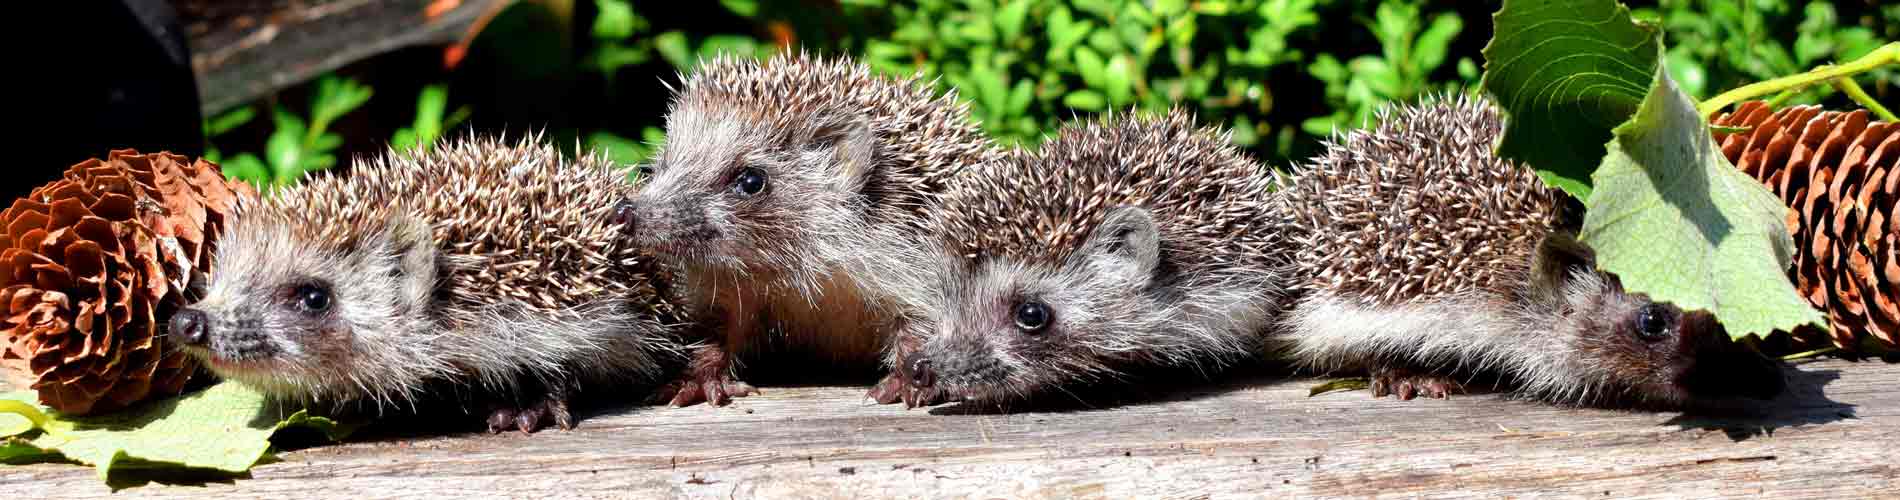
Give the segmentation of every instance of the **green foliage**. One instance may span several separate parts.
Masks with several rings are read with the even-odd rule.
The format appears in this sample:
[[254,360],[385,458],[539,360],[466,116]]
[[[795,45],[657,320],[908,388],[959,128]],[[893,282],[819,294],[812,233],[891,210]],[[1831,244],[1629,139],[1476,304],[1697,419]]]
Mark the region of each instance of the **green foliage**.
[[1078,112],[1094,113],[1127,108],[1160,109],[1179,103],[1195,110],[1209,123],[1228,123],[1235,129],[1235,142],[1254,147],[1273,135],[1292,132],[1271,125],[1265,116],[1272,110],[1275,89],[1269,85],[1272,69],[1303,61],[1306,54],[1293,48],[1290,39],[1313,29],[1320,21],[1315,0],[1154,1],[1092,0],[1069,2],[1035,2],[1026,0],[889,2],[864,0],[846,4],[846,17],[889,20],[870,34],[888,29],[888,37],[862,36],[843,45],[860,45],[863,60],[882,72],[903,75],[919,72],[957,90],[971,104],[986,131],[1006,143],[1033,143]]
[[1790,330],[1802,324],[1825,325],[1823,316],[1808,305],[1784,275],[1794,245],[1782,221],[1786,208],[1763,185],[1734,168],[1716,147],[1695,100],[1678,89],[1663,59],[1662,33],[1652,24],[1634,21],[1623,6],[1611,0],[1507,0],[1496,18],[1496,35],[1486,49],[1485,88],[1498,97],[1511,118],[1498,154],[1531,164],[1550,183],[1584,200],[1587,210],[1580,238],[1597,252],[1599,267],[1617,275],[1628,290],[1689,309],[1709,310],[1737,338]]
[[[277,105],[272,107],[272,131],[265,144],[263,159],[252,153],[240,153],[221,163],[226,175],[249,182],[262,189],[282,186],[295,182],[308,172],[329,168],[338,162],[333,152],[344,143],[341,136],[329,131],[329,126],[338,119],[365,104],[373,94],[372,89],[351,79],[326,76],[317,81],[312,94],[308,120]],[[251,120],[250,112],[234,111],[219,117],[206,125],[207,138],[214,137]],[[220,153],[213,161],[224,159]]]
[[[1818,65],[1855,59],[1900,36],[1900,6],[1889,5],[1860,19],[1843,19],[1835,2],[1785,2],[1778,0],[1662,0],[1656,7],[1635,9],[1636,18],[1660,23],[1671,45],[1665,55],[1672,75],[1689,95],[1700,99],[1743,84],[1801,72]],[[1792,103],[1812,103],[1833,91],[1825,86],[1811,88],[1788,97]],[[1900,83],[1900,71],[1882,69],[1871,76],[1876,80]]]
[[[732,34],[714,34],[694,39],[682,30],[670,30],[647,36],[652,27],[634,8],[628,0],[596,0],[597,15],[589,33],[598,45],[587,58],[585,65],[611,80],[621,68],[648,63],[657,54],[667,63],[683,72],[689,71],[699,60],[724,53],[765,57],[775,48],[748,36]],[[756,12],[757,3],[728,1],[722,3],[736,11]]]
[[452,113],[447,112],[448,91],[446,85],[436,84],[423,87],[417,99],[416,115],[412,125],[398,130],[389,142],[397,150],[419,149],[424,151],[438,139],[446,129],[452,128],[467,118],[471,111],[467,106],[459,107]]
[[11,463],[55,461],[72,461],[96,467],[101,480],[110,482],[125,471],[158,469],[176,472],[195,471],[228,474],[243,473],[267,456],[272,434],[287,427],[306,427],[318,430],[334,441],[354,430],[323,417],[312,416],[301,410],[286,414],[283,409],[272,405],[267,396],[229,381],[195,392],[108,415],[81,417],[66,417],[36,403],[32,390],[0,394],[0,462]]
[[1581,239],[1597,251],[1599,266],[1617,274],[1626,288],[1687,309],[1709,310],[1736,338],[1791,330],[1805,324],[1826,328],[1826,319],[1795,290],[1785,274],[1795,245],[1782,220],[1788,208],[1759,182],[1734,167],[1717,148],[1692,99],[1680,91],[1666,71],[1656,66],[1654,82],[1634,116],[1616,129],[1607,154],[1592,177],[1599,188],[1589,196]]
[[[1564,0],[1510,0],[1495,18],[1495,36],[1485,48],[1486,69],[1482,86],[1512,118],[1498,149],[1500,155],[1521,160],[1533,167],[1548,184],[1560,188],[1579,199],[1590,199],[1589,177],[1602,160],[1612,129],[1632,115],[1647,92],[1660,51],[1660,35],[1655,25],[1632,22],[1628,9],[1614,2],[1571,2]],[[1562,22],[1573,19],[1589,19],[1593,22]]]
[[1463,28],[1463,21],[1452,13],[1438,13],[1426,22],[1418,5],[1402,1],[1387,1],[1379,4],[1373,21],[1367,24],[1380,44],[1381,54],[1358,56],[1343,64],[1331,54],[1319,54],[1308,68],[1309,74],[1325,82],[1327,102],[1335,108],[1332,114],[1305,120],[1300,127],[1309,134],[1324,136],[1338,129],[1352,129],[1364,125],[1383,104],[1393,101],[1408,102],[1427,91],[1437,89],[1454,92],[1477,79],[1477,66],[1468,58],[1459,58],[1457,69],[1461,81],[1435,84],[1428,78],[1446,61],[1450,44]]
[[[1204,122],[1233,130],[1233,140],[1273,163],[1297,162],[1327,133],[1361,125],[1386,102],[1413,100],[1421,94],[1468,90],[1479,77],[1477,46],[1491,22],[1487,9],[1466,3],[1411,0],[851,0],[840,2],[729,0],[699,4],[597,0],[576,3],[571,11],[524,3],[510,8],[484,31],[479,45],[515,81],[583,81],[578,87],[518,85],[492,95],[454,90],[457,99],[472,100],[484,127],[543,128],[555,139],[587,144],[638,144],[605,137],[660,126],[666,92],[661,85],[715,53],[762,56],[784,49],[851,55],[890,75],[922,74],[969,103],[987,131],[1006,143],[1033,144],[1070,119],[1100,112],[1180,106],[1195,112]],[[1849,0],[1790,4],[1776,0],[1661,0],[1635,8],[1635,17],[1655,21],[1669,33],[1668,69],[1690,94],[1700,97],[1832,61],[1846,61],[1900,35],[1900,6]],[[280,170],[263,153],[229,166],[247,178],[277,180]],[[1885,68],[1870,75],[1872,100],[1889,100],[1900,85],[1900,72]],[[1849,101],[1824,85],[1783,96],[1792,103]],[[430,91],[424,92],[410,134],[428,128]],[[572,94],[570,99],[512,106],[528,93]],[[381,128],[369,138],[348,138],[356,152],[395,131]],[[556,111],[561,119],[517,111],[551,105],[584,107]],[[477,74],[451,81],[498,81]],[[646,147],[616,147],[630,156]],[[1588,185],[1588,175],[1575,175],[1573,184]]]
[[646,127],[642,131],[640,140],[629,139],[607,131],[597,131],[587,135],[586,144],[588,149],[601,152],[617,163],[625,165],[639,164],[646,161],[664,142],[664,130],[657,127]]

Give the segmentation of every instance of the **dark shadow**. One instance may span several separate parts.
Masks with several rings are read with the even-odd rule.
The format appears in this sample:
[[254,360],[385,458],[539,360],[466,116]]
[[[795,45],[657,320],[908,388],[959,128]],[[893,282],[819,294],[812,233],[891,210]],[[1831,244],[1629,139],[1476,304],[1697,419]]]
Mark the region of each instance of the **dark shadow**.
[[1048,390],[1022,401],[999,404],[957,402],[929,408],[931,415],[970,415],[1036,412],[1067,413],[1107,410],[1130,406],[1172,403],[1197,400],[1286,380],[1292,376],[1292,371],[1283,366],[1250,363],[1215,373],[1208,373],[1187,369],[1154,368],[1126,373],[1120,382],[1082,384],[1077,387]]
[[125,489],[145,486],[154,483],[172,486],[207,486],[215,484],[230,486],[238,480],[252,478],[250,473],[233,473],[216,469],[179,467],[174,464],[148,464],[136,459],[121,458],[112,465],[112,472],[106,480],[107,486],[115,493]]
[[[472,434],[488,434],[487,417],[497,403],[506,397],[472,390],[468,387],[455,385],[428,392],[427,398],[382,409],[372,405],[354,405],[330,409],[312,409],[312,413],[329,416],[339,422],[361,425],[344,440],[351,443],[378,443],[406,441],[417,438]],[[657,389],[654,385],[588,386],[572,394],[568,406],[577,428],[585,428],[591,419],[605,415],[622,415],[655,405],[649,398]],[[331,444],[323,433],[313,429],[293,428],[282,431],[272,439],[274,448],[280,451]],[[557,428],[549,427],[536,432],[562,432]]]
[[1787,382],[1786,390],[1775,399],[1764,402],[1739,401],[1687,411],[1667,422],[1683,429],[1719,430],[1737,442],[1760,436],[1772,437],[1775,431],[1784,427],[1826,424],[1856,418],[1856,406],[1829,399],[1825,393],[1825,386],[1841,377],[1839,370],[1804,371],[1795,366],[1784,370]]

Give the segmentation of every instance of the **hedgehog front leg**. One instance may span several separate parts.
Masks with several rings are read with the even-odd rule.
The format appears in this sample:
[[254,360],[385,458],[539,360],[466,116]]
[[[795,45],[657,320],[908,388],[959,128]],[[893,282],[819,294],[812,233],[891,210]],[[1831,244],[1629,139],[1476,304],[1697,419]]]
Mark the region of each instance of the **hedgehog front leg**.
[[524,399],[517,397],[514,404],[500,404],[492,410],[487,420],[489,433],[498,433],[513,428],[529,435],[551,423],[564,430],[572,430],[575,423],[569,409],[569,392],[564,382],[543,380],[540,384],[541,392],[527,392],[535,396]]
[[706,402],[714,406],[723,406],[729,404],[732,398],[758,394],[757,388],[735,378],[732,356],[723,345],[715,344],[696,348],[685,374],[660,393],[673,393],[670,404],[676,407],[684,407]]
[[724,319],[719,325],[704,324],[700,327],[711,331],[708,343],[695,348],[684,374],[659,392],[659,397],[666,398],[670,395],[670,405],[676,407],[690,406],[704,402],[717,406],[728,405],[732,398],[748,396],[759,393],[756,388],[736,378],[735,358],[731,351],[733,346],[742,345],[749,340],[757,324],[751,312],[729,307],[713,307],[706,316]]
[[1462,385],[1449,376],[1431,371],[1399,365],[1381,364],[1370,369],[1370,389],[1375,399],[1393,395],[1402,400],[1411,400],[1418,396],[1436,399],[1448,399],[1450,395],[1464,392]]
[[938,388],[920,389],[910,382],[912,378],[923,375],[905,361],[915,352],[921,348],[922,339],[911,335],[899,335],[894,347],[894,353],[890,359],[895,360],[889,373],[867,393],[867,397],[881,404],[891,404],[901,401],[909,408],[942,404],[952,400],[945,392]]

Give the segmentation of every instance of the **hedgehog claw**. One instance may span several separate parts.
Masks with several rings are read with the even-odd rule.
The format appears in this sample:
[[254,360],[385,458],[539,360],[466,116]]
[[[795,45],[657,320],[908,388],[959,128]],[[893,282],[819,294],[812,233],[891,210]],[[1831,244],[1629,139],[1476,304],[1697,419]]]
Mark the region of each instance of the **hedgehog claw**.
[[517,417],[517,410],[512,408],[496,408],[490,414],[487,420],[487,428],[489,433],[493,434],[497,434],[508,428],[510,423],[514,421]]
[[493,409],[487,419],[487,430],[492,434],[511,429],[518,430],[525,434],[531,434],[544,428],[549,424],[564,430],[574,429],[574,419],[569,410],[564,391],[551,389],[547,394],[531,404],[523,405],[500,405]]
[[721,376],[698,378],[689,376],[672,384],[660,394],[672,394],[669,404],[675,407],[683,407],[695,405],[703,402],[715,406],[725,406],[734,398],[760,394],[759,390],[747,383],[735,380],[731,376]]
[[1448,399],[1453,393],[1463,393],[1462,385],[1446,376],[1397,368],[1379,368],[1372,371],[1370,389],[1376,399],[1391,395],[1395,396],[1399,399],[1408,401],[1420,396],[1435,399]]
[[909,409],[946,403],[952,401],[941,389],[932,388],[928,389],[918,389],[904,382],[904,377],[896,372],[888,375],[867,393],[867,397],[875,401],[879,404],[891,404],[901,402]]

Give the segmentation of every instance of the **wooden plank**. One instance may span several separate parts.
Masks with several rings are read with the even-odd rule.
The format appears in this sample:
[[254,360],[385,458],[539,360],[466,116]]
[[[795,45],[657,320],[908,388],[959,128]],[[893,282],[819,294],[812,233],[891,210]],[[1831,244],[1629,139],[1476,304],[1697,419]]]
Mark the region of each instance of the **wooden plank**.
[[[861,387],[773,387],[724,409],[632,407],[585,419],[576,431],[535,434],[410,434],[288,452],[281,462],[259,466],[251,478],[203,486],[145,485],[128,492],[158,496],[308,496],[377,498],[459,496],[612,496],[714,498],[911,497],[927,498],[1361,496],[1484,498],[1524,496],[1859,498],[1893,497],[1900,489],[1900,395],[1888,389],[1900,365],[1831,360],[1804,364],[1790,373],[1791,393],[1761,408],[1723,417],[1563,408],[1478,394],[1445,401],[1374,400],[1362,391],[1306,397],[1315,379],[1250,374],[1199,387],[1178,387],[1153,401],[1098,408],[1082,406],[1009,414],[975,414],[949,407],[913,410],[867,404]],[[65,464],[0,468],[0,497],[103,498],[110,494],[89,469]]]
[[[503,0],[322,0],[246,2],[186,0],[177,2],[192,48],[192,65],[198,79],[201,108],[207,116],[362,59],[407,46],[450,43],[459,39],[485,14],[507,1]],[[432,16],[429,9],[453,6]]]

